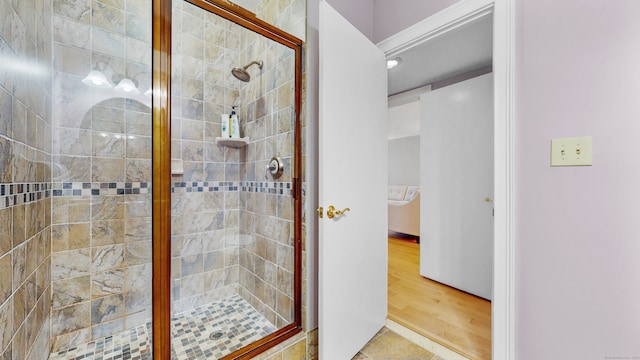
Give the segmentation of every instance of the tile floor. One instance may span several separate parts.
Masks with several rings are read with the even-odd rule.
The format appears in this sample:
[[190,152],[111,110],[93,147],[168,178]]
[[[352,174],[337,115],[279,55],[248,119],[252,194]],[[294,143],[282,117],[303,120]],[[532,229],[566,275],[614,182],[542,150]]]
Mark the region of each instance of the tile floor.
[[391,330],[385,326],[369,342],[352,360],[360,360],[364,359],[373,360],[444,360],[444,359],[426,350]]
[[[172,360],[195,359],[217,359],[273,332],[277,329],[263,317],[247,302],[238,295],[230,298],[189,311],[178,314],[172,319],[173,345],[172,349],[173,353]],[[151,323],[100,340],[94,341],[63,351],[49,355],[49,360],[113,360],[117,359],[128,360],[151,360]]]
[[149,335],[151,332],[151,325],[148,324],[102,339],[83,344],[73,348],[50,354],[49,360],[69,360],[73,359],[106,360],[118,359],[145,360],[151,360],[150,344]]
[[172,327],[173,337],[172,342],[176,357],[173,359],[217,359],[257,340],[277,330],[268,320],[258,313],[251,305],[238,295],[231,298],[200,308],[180,314],[172,320],[173,328]]
[[[201,359],[217,359],[236,350],[242,346],[265,336],[277,329],[263,317],[249,304],[238,295],[228,299],[176,315],[172,320],[174,338],[172,360]],[[151,323],[100,340],[94,341],[50,355],[50,360],[152,360],[151,351]],[[447,354],[445,349],[426,347],[443,356],[436,355],[408,339],[416,336],[411,331],[388,320],[386,325],[352,360],[462,360],[455,354]],[[422,343],[418,336],[417,342]]]

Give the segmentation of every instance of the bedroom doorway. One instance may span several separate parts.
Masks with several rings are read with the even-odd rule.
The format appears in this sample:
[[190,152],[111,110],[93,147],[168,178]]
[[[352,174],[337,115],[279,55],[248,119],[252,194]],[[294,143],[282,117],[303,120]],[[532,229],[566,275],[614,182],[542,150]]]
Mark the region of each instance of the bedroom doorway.
[[[448,286],[420,275],[420,247],[424,246],[424,238],[420,245],[408,234],[389,231],[388,317],[393,320],[444,346],[468,357],[476,359],[491,359],[492,348],[491,331],[491,301],[454,288],[459,286]],[[434,74],[430,84],[420,84],[417,89],[396,93],[399,85],[393,82],[393,69],[389,71],[390,84],[389,111],[390,124],[389,159],[390,202],[389,207],[389,230],[398,230],[394,214],[401,205],[392,194],[400,192],[397,171],[392,167],[401,163],[420,172],[423,162],[419,157],[425,154],[424,136],[420,137],[420,99],[423,94],[450,86],[491,72],[493,22],[489,13],[484,19],[478,20],[473,24],[467,24],[456,32],[420,46],[427,48],[431,45],[431,51],[447,54],[448,65],[456,63],[451,48],[471,48],[463,45],[465,40],[484,45],[486,49],[477,49],[480,60]],[[402,58],[403,63],[411,62],[404,57],[419,56],[423,64],[439,61],[426,50],[415,47],[393,56]],[[410,150],[412,139],[422,151]],[[396,154],[396,159],[391,158],[398,149],[404,150],[406,154]],[[493,248],[486,249],[491,263]],[[492,225],[492,202],[488,213]],[[431,146],[430,152],[445,152]],[[416,117],[418,126],[407,121]],[[482,198],[483,203],[487,197],[493,199],[493,193]],[[469,59],[469,55],[462,54],[460,58]],[[493,152],[486,156],[493,161]],[[426,236],[424,229],[418,235]],[[423,196],[427,189],[420,188]],[[451,208],[448,213],[456,213]],[[411,179],[411,173],[405,179]],[[493,278],[489,272],[488,279]],[[442,148],[447,144],[439,144]]]

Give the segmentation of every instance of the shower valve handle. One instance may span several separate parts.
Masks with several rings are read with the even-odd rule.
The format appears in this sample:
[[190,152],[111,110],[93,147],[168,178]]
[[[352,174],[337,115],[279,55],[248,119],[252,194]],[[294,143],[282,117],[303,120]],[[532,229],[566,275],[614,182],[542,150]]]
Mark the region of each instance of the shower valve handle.
[[284,169],[284,164],[280,158],[276,156],[275,156],[270,159],[270,160],[267,166],[266,167],[268,173],[271,173],[272,177],[275,179],[279,178],[282,174]]

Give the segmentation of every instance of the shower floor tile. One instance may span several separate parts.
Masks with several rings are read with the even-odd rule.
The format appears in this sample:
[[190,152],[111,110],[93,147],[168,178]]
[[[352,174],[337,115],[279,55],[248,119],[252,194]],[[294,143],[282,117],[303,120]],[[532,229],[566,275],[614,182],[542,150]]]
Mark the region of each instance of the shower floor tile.
[[[238,295],[236,296],[175,315],[172,319],[172,360],[195,359],[217,359],[238,349],[275,331],[277,329],[263,317],[248,303]],[[89,359],[94,360],[113,360],[118,359],[129,360],[151,360],[151,323],[100,340],[94,341],[63,351],[51,354],[49,360]]]
[[191,311],[184,312],[172,318],[173,348],[174,354],[173,359],[217,359],[278,330],[261,315],[246,301],[238,295]]
[[50,354],[49,360],[68,360],[75,359],[108,360],[122,359],[141,360],[151,360],[152,358],[150,347],[151,324],[147,324],[102,339],[81,344],[73,348]]

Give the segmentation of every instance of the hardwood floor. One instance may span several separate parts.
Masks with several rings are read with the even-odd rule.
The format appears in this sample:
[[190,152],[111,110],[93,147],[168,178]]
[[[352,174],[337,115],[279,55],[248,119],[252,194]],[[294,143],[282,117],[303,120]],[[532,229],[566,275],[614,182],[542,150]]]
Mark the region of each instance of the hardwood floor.
[[486,300],[425,278],[419,274],[419,245],[408,238],[398,238],[389,236],[388,308],[388,318],[471,359],[487,360],[491,359],[491,302]]

